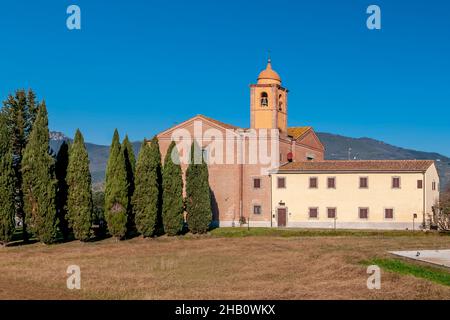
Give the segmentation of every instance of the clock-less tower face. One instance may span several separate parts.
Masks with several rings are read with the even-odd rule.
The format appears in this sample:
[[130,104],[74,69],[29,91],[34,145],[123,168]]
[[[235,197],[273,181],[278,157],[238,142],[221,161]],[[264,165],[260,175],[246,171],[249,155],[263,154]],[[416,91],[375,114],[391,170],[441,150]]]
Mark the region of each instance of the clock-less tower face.
[[251,120],[251,128],[258,129],[278,129],[283,133],[287,133],[287,96],[288,90],[281,86],[281,79],[277,73],[272,68],[270,58],[269,60],[266,69],[259,74],[257,84],[252,84],[250,87],[251,92],[250,96]]

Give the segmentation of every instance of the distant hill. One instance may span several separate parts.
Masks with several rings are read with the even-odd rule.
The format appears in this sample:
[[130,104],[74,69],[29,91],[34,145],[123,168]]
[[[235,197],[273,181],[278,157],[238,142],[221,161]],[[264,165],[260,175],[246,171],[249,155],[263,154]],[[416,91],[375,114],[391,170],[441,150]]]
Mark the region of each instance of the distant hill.
[[349,159],[349,148],[351,148],[350,153],[350,159],[369,160],[391,160],[418,159],[435,160],[438,171],[440,176],[441,188],[444,188],[450,181],[450,158],[438,153],[418,151],[394,146],[380,141],[365,137],[361,138],[353,138],[327,133],[317,133],[319,138],[326,147],[325,159],[342,160]]
[[[92,178],[93,184],[98,184],[103,182],[105,178],[105,174],[106,166],[108,160],[109,154],[109,146],[99,145],[91,143],[85,143],[88,152],[90,163],[90,167]],[[72,141],[72,139],[67,137],[63,134],[59,132],[50,132],[50,146],[56,155],[63,141]],[[132,143],[136,158],[139,151],[142,142],[134,142]]]
[[[327,133],[319,133],[317,135],[325,146],[326,150],[325,158],[332,160],[342,160],[349,159],[356,159],[363,160],[372,159],[376,160],[391,159],[397,160],[406,159],[424,159],[435,160],[437,165],[441,181],[442,188],[450,182],[450,158],[437,153],[417,151],[398,147],[376,140],[369,138],[353,138]],[[109,153],[109,146],[86,143],[87,148],[90,160],[90,168],[94,184],[100,184],[104,181],[106,165]],[[70,141],[70,139],[63,134],[58,132],[51,132],[51,147],[56,154],[63,140]],[[137,157],[142,142],[132,142],[133,148]],[[349,148],[351,149],[349,154]]]

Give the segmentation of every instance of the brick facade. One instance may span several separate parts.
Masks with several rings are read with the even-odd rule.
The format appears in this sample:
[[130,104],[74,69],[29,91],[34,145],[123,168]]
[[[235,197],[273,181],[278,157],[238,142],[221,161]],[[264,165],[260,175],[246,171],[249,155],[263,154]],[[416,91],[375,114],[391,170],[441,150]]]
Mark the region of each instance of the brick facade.
[[[311,127],[299,127],[291,128],[287,127],[288,95],[288,90],[281,86],[281,77],[272,69],[270,59],[266,68],[260,73],[257,84],[250,85],[250,129],[239,128],[201,115],[196,116],[159,134],[158,137],[163,160],[172,139],[176,140],[179,151],[183,155],[186,150],[186,145],[174,138],[174,134],[182,132],[197,140],[202,149],[208,150],[208,157],[213,156],[212,147],[209,151],[212,141],[219,146],[226,158],[230,156],[233,161],[222,161],[225,163],[208,163],[212,203],[213,219],[216,224],[223,226],[239,225],[240,217],[244,217],[252,226],[270,226],[272,221],[271,196],[271,183],[270,176],[263,170],[272,169],[268,164],[263,165],[260,160],[255,163],[248,160],[257,155],[252,143],[266,141],[259,130],[269,129],[268,139],[276,131],[278,143],[278,148],[273,150],[270,140],[266,142],[269,154],[279,159],[279,165],[287,162],[290,156],[292,161],[323,160],[324,154],[324,148]],[[241,136],[250,135],[256,133],[252,137],[244,139],[242,143],[232,142],[234,152],[227,154],[227,142],[223,140],[227,135],[236,137],[237,142]],[[255,188],[253,183],[254,179],[260,179],[260,188]],[[237,150],[242,150],[242,154],[245,161],[240,162]],[[182,163],[183,174],[188,166]],[[214,139],[208,139],[212,132]],[[254,205],[259,206],[254,212]]]

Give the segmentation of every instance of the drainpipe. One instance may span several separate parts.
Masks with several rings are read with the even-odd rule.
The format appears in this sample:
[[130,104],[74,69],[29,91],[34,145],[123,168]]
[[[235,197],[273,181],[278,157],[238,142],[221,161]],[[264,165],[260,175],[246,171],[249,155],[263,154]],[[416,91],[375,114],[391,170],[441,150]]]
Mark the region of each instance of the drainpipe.
[[426,187],[427,185],[425,179],[425,172],[423,172],[423,229],[425,229],[426,225],[425,217],[426,205]]
[[239,136],[241,141],[240,146],[240,158],[241,156],[239,167],[239,225],[241,220],[243,216],[243,162],[245,158],[245,156],[243,153],[245,149],[245,144],[244,146],[245,141],[245,137],[243,133],[244,132],[239,132]]
[[273,186],[272,184],[273,180],[272,182],[273,177],[272,174],[269,174],[270,180],[270,226],[272,229],[273,225],[273,220],[272,215],[273,217],[273,211],[274,209],[272,207],[272,190]]
[[240,220],[243,216],[243,165],[241,162],[240,167],[240,176],[239,193],[239,201],[240,209],[239,207],[240,215]]

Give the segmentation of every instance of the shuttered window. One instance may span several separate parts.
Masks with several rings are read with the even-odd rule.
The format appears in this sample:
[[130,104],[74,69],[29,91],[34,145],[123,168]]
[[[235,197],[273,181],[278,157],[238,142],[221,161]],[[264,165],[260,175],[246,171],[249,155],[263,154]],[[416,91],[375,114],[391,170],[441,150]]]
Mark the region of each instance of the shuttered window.
[[280,188],[285,188],[286,186],[286,182],[284,177],[278,177],[277,182],[277,187]]
[[392,180],[392,188],[396,189],[400,188],[400,177],[393,177]]
[[336,182],[335,177],[328,177],[327,182],[327,187],[330,189],[335,189],[336,187]]
[[318,188],[318,181],[317,177],[310,177],[309,182],[309,188]]
[[327,214],[328,218],[332,219],[336,218],[336,208],[327,208]]
[[369,209],[367,208],[359,208],[359,218],[362,219],[368,219],[368,217]]
[[309,208],[309,218],[318,218],[318,208]]
[[422,189],[423,187],[423,180],[417,180],[417,187],[418,189]]
[[368,188],[368,177],[360,177],[359,189],[360,188]]
[[392,208],[388,208],[386,209],[385,210],[385,219],[393,219],[394,215],[394,210]]

